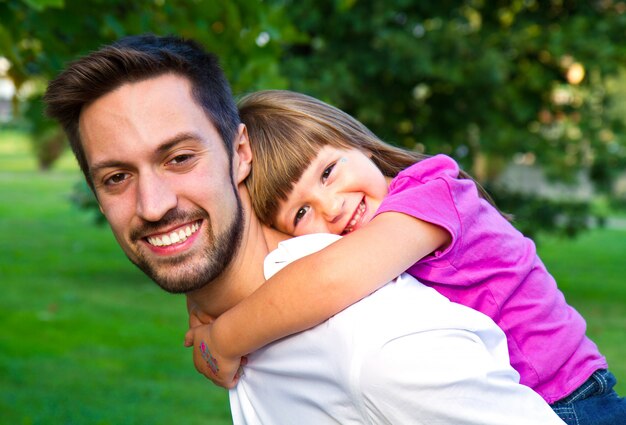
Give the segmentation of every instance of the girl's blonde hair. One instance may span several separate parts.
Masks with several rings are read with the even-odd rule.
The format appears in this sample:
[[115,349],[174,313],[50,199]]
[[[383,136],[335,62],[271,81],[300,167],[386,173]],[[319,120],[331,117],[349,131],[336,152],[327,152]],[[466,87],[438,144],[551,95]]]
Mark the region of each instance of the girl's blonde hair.
[[[253,156],[252,170],[246,181],[252,200],[252,204],[256,214],[263,223],[272,225],[279,208],[281,201],[285,201],[296,183],[318,153],[321,148],[328,145],[343,149],[355,148],[371,154],[371,159],[386,177],[394,177],[402,170],[429,156],[399,148],[383,142],[360,122],[341,110],[312,97],[294,92],[279,90],[267,90],[250,94],[242,98],[238,104],[240,118],[247,127]],[[472,178],[461,170],[459,178]],[[479,192],[484,193],[479,185]]]

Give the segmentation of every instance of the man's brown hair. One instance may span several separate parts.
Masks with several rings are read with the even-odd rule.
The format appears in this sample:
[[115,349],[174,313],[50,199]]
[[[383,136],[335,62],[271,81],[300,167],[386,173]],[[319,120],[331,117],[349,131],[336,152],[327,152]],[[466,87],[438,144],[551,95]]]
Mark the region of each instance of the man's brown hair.
[[79,118],[84,107],[126,83],[137,82],[169,73],[177,74],[188,79],[192,86],[192,96],[203,109],[221,136],[230,159],[232,155],[232,143],[237,133],[237,128],[240,122],[229,84],[220,67],[216,56],[207,52],[196,42],[172,36],[159,37],[147,34],[123,38],[73,62],[58,77],[51,81],[44,97],[47,114],[60,123],[68,136],[71,148],[88,183],[93,190],[93,183],[81,140],[79,129]]

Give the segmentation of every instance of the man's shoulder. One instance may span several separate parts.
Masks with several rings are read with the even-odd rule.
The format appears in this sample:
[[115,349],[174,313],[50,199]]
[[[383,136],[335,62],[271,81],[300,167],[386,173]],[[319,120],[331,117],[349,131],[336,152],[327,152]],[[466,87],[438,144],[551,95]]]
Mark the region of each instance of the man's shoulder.
[[267,255],[264,262],[264,272],[266,279],[268,279],[290,263],[301,258],[319,251],[340,239],[342,236],[323,233],[312,234],[300,236],[285,240],[279,243],[277,248]]
[[[339,332],[345,331],[345,325],[354,321],[370,323],[371,311],[377,311],[376,318],[371,320],[371,325],[376,325],[378,338],[398,337],[403,334],[450,327],[472,329],[490,327],[483,315],[468,308],[451,302],[433,289],[423,284],[407,273],[403,273],[367,297],[345,309],[326,323],[327,331],[333,329]],[[270,253],[265,260],[265,276],[269,278],[291,262],[320,250],[338,240],[341,236],[321,233],[297,237],[281,242],[276,250]],[[368,340],[376,339],[371,329],[368,333]]]
[[[264,264],[265,276],[268,279],[290,263],[321,250],[335,242],[341,239],[341,236],[332,234],[322,233],[317,233],[292,238],[281,242],[276,249],[266,256]],[[449,301],[432,289],[422,284],[413,277],[406,273],[402,273],[401,275],[393,279],[371,295],[367,297],[360,302],[353,304],[354,309],[357,304],[369,304],[370,302],[379,303],[381,298],[389,300],[396,297],[401,299],[405,296],[397,294],[406,292],[415,293],[416,299],[431,298],[431,297],[438,298],[447,302]],[[413,298],[408,293],[407,298]],[[367,303],[362,302],[368,300]]]

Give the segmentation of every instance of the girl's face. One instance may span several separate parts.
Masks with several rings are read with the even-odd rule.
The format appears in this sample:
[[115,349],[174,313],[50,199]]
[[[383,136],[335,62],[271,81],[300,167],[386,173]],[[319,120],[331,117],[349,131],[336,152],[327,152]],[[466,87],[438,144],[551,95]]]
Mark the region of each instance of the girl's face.
[[385,177],[366,153],[357,149],[340,149],[328,145],[323,147],[296,183],[287,200],[281,203],[273,226],[286,233],[296,236],[314,233],[346,234],[356,230],[371,220],[375,212],[388,191],[389,178]]

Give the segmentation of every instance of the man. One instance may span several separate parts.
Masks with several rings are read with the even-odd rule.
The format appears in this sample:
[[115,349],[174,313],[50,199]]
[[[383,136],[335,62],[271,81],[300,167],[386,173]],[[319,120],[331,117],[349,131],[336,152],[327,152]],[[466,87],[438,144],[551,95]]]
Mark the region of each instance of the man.
[[[51,83],[45,97],[50,115],[62,123],[79,163],[119,244],[129,258],[167,292],[184,293],[208,315],[218,316],[253,293],[263,281],[263,258],[281,242],[280,248],[267,258],[268,275],[276,269],[329,243],[326,234],[285,241],[284,235],[262,225],[251,212],[249,195],[243,182],[250,171],[252,158],[245,128],[239,121],[230,90],[215,58],[194,43],[170,37],[139,36],[127,38],[76,61]],[[380,423],[557,424],[562,423],[536,393],[517,383],[518,376],[508,364],[504,334],[485,316],[450,302],[406,275],[320,326],[282,340],[252,354],[244,376],[230,395],[234,423]]]

